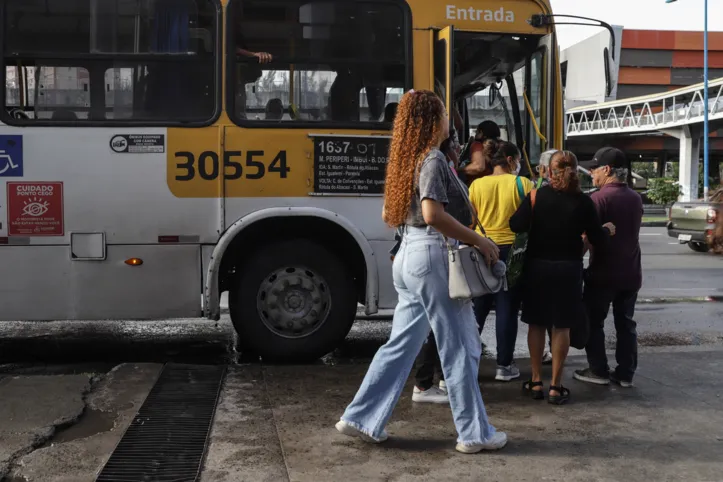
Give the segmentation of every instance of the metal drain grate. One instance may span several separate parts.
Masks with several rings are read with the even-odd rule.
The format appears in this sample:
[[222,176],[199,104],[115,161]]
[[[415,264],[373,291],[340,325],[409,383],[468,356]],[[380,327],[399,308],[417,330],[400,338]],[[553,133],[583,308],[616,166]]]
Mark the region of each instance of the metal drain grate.
[[167,364],[129,427],[96,480],[102,482],[192,482],[197,480],[203,460],[219,394],[226,366],[206,366]]

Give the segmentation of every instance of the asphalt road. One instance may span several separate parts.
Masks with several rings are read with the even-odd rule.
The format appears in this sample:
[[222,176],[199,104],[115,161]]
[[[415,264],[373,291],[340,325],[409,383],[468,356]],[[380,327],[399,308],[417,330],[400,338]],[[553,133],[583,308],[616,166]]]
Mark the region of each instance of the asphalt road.
[[[228,315],[217,322],[195,319],[153,321],[149,322],[127,321],[33,322],[0,322],[0,375],[3,371],[46,372],[62,373],[70,366],[86,365],[94,369],[109,368],[122,362],[145,362],[220,363],[257,361],[252,355],[235,351],[235,334]],[[723,345],[723,303],[713,302],[687,303],[642,304],[637,307],[636,320],[638,324],[639,342],[642,347]],[[318,362],[332,364],[367,363],[389,336],[391,329],[391,319],[357,321],[349,335],[339,348]],[[495,350],[494,314],[490,314],[481,337],[488,350],[487,357],[492,357]],[[515,354],[516,358],[527,358],[526,325],[520,323]],[[606,325],[609,348],[614,347],[614,331],[611,319]]]
[[[693,252],[687,245],[680,245],[675,238],[668,237],[666,228],[642,228],[640,237],[643,271],[643,284],[639,298],[639,303],[686,302],[700,301],[709,297],[723,296],[723,256],[706,253]],[[386,310],[379,314],[383,317],[390,317],[393,310]]]
[[668,237],[666,228],[642,228],[640,240],[643,257],[643,287],[641,291],[641,298],[681,298],[715,296],[723,296],[723,256],[694,252],[688,246],[679,244],[676,239]]

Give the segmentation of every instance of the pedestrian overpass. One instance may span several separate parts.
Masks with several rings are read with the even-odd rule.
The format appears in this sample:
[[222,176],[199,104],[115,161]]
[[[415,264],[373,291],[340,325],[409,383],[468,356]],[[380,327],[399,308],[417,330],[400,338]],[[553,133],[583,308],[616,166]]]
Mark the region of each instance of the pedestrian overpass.
[[577,137],[607,135],[632,135],[653,132],[662,132],[680,140],[680,153],[679,180],[682,190],[681,201],[689,201],[698,198],[698,174],[700,153],[703,136],[704,109],[708,108],[710,132],[712,132],[723,125],[723,77],[709,82],[708,90],[709,100],[707,107],[704,101],[705,88],[703,83],[662,93],[573,108],[566,111],[566,137]]

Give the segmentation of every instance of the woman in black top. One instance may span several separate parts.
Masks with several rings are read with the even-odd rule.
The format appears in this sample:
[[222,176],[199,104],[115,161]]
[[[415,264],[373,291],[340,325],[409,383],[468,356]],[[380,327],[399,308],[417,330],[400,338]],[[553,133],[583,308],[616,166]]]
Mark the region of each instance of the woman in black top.
[[544,399],[543,386],[541,379],[542,363],[547,327],[552,326],[552,349],[553,371],[548,401],[554,404],[562,404],[568,401],[570,392],[561,383],[564,364],[570,345],[570,329],[578,324],[587,321],[582,298],[583,278],[583,233],[593,246],[599,246],[607,241],[608,236],[614,235],[615,228],[610,222],[602,227],[593,201],[581,192],[577,169],[577,157],[570,151],[557,151],[550,161],[550,183],[527,197],[510,220],[510,228],[516,233],[529,232],[522,292],[522,321],[529,325],[528,340],[532,369],[532,379],[524,383],[524,388],[535,399]]

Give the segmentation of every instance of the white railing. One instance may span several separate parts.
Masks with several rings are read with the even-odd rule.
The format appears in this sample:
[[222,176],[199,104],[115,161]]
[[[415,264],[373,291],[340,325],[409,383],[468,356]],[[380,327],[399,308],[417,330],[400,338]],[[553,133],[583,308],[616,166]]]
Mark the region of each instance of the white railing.
[[[567,137],[624,133],[631,133],[662,130],[703,122],[705,105],[704,100],[704,83],[663,93],[573,108],[566,111]],[[709,121],[723,119],[723,77],[709,82]]]

